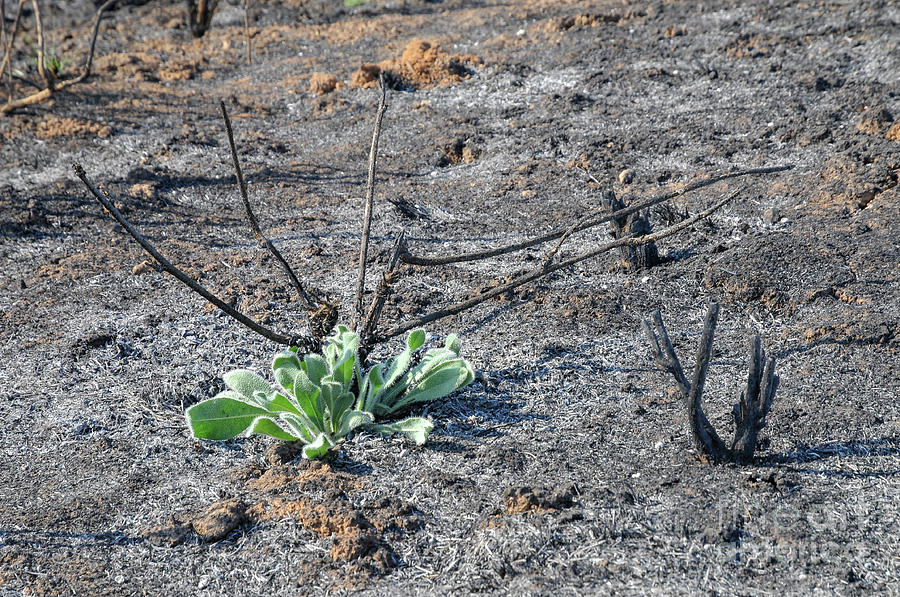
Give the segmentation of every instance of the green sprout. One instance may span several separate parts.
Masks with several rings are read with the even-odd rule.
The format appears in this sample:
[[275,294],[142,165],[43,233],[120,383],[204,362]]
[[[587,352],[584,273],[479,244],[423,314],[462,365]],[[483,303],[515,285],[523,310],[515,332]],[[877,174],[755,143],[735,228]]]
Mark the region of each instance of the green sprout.
[[469,364],[458,355],[462,344],[454,334],[447,337],[444,347],[427,350],[417,364],[411,367],[414,353],[424,345],[426,335],[423,329],[414,330],[407,338],[405,349],[398,355],[363,371],[359,359],[359,336],[344,326],[338,326],[320,354],[307,354],[301,358],[294,347],[275,355],[272,367],[278,387],[271,386],[265,379],[248,370],[234,370],[222,376],[229,389],[186,409],[187,422],[196,438],[212,440],[225,440],[241,435],[261,434],[287,441],[303,442],[302,456],[308,459],[322,458],[356,428],[365,428],[385,435],[399,433],[421,446],[435,426],[427,418],[409,417],[399,421],[376,423],[376,419],[393,415],[417,403],[432,401],[458,390],[474,380],[474,372]]
[[[57,53],[56,49],[52,47],[44,50],[43,57],[43,64],[45,72],[49,73],[54,79],[59,79],[67,68],[71,65],[71,61],[60,57]],[[38,68],[38,63],[40,52],[37,45],[31,42],[26,42],[31,48],[34,54],[31,61],[34,66]]]

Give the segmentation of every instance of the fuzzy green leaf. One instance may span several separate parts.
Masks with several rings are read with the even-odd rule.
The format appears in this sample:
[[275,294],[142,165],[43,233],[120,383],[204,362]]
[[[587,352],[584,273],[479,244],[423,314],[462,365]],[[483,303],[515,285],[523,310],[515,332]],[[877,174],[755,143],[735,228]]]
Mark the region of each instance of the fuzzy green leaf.
[[378,394],[381,388],[384,384],[384,380],[381,372],[382,368],[382,364],[377,364],[370,369],[368,373],[363,379],[364,379],[357,402],[356,410],[364,410],[370,412],[372,411]]
[[344,390],[348,390],[352,386],[356,365],[357,353],[347,348],[333,368],[332,375],[334,381],[340,384]]
[[203,401],[188,408],[185,413],[188,424],[194,436],[201,439],[216,440],[224,440],[233,438],[247,430],[254,423],[258,417],[271,416],[270,412],[260,407],[249,404],[244,400],[236,399],[232,393],[224,392],[216,397]]
[[445,343],[445,348],[453,353],[458,356],[461,350],[461,342],[456,334],[451,334],[446,337]]
[[263,393],[267,395],[273,392],[273,389],[267,381],[252,371],[246,370],[234,370],[226,373],[222,376],[223,380],[228,387],[246,397],[256,400],[257,393]]
[[301,362],[295,353],[291,351],[283,351],[277,355],[273,361],[272,366],[276,381],[280,386],[289,392],[293,389],[294,378],[296,371],[301,369]]
[[414,441],[418,445],[424,444],[434,427],[434,425],[427,419],[419,417],[410,417],[400,421],[388,424],[384,424],[370,425],[369,428],[374,431],[386,435],[399,433]]
[[374,418],[371,413],[355,410],[347,410],[341,418],[338,429],[337,436],[342,438],[358,427],[364,425],[369,425],[374,422]]
[[443,397],[466,385],[474,379],[474,373],[468,363],[461,359],[444,363],[432,370],[410,391],[393,405],[390,412],[394,412],[414,403],[430,401]]
[[407,338],[406,344],[409,351],[414,351],[421,347],[425,343],[426,337],[425,330],[420,328],[412,331]]
[[304,357],[302,367],[312,384],[318,386],[322,378],[329,374],[329,368],[327,362],[321,355],[313,354],[308,354]]
[[256,419],[247,430],[247,435],[256,434],[266,435],[278,439],[286,441],[293,441],[301,438],[292,434],[285,430],[276,422],[270,418],[261,416]]
[[312,442],[315,436],[325,431],[319,427],[302,412],[297,414],[288,412],[281,412],[278,416],[295,437],[306,443]]
[[274,393],[269,398],[265,406],[269,410],[273,412],[280,412],[284,411],[297,413],[298,409],[298,405],[293,402],[287,397],[279,393]]
[[298,370],[294,382],[295,399],[300,411],[313,422],[315,426],[324,430],[323,415],[323,409],[321,403],[320,388],[315,386],[309,379],[303,370]]
[[302,451],[303,457],[311,460],[314,459],[324,457],[332,446],[327,440],[324,434],[320,434],[311,442],[304,446]]

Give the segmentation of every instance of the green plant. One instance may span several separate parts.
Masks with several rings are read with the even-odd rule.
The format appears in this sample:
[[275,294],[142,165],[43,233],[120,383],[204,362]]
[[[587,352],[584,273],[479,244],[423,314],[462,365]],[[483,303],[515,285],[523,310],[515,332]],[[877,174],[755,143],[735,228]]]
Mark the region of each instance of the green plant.
[[[59,79],[68,67],[72,64],[71,60],[59,57],[55,49],[51,47],[47,49],[43,52],[43,62],[44,70],[48,73],[55,79]],[[39,57],[41,54],[37,45],[26,41],[33,51],[34,55],[31,59],[32,65],[38,66]]]
[[272,387],[265,379],[248,370],[234,370],[222,376],[230,389],[188,408],[185,416],[195,437],[212,440],[224,440],[240,435],[262,434],[286,441],[302,441],[304,458],[312,459],[322,457],[356,428],[363,427],[382,434],[401,433],[419,444],[425,442],[434,425],[428,419],[416,417],[385,423],[376,423],[376,418],[392,415],[417,403],[438,399],[470,383],[475,378],[471,366],[459,356],[461,344],[455,335],[448,336],[444,347],[427,350],[417,365],[411,367],[414,354],[426,342],[424,329],[413,330],[407,338],[405,349],[398,355],[363,371],[359,359],[359,336],[344,326],[338,326],[333,335],[327,339],[322,354],[307,354],[301,358],[295,346],[275,356],[272,367],[278,387]]

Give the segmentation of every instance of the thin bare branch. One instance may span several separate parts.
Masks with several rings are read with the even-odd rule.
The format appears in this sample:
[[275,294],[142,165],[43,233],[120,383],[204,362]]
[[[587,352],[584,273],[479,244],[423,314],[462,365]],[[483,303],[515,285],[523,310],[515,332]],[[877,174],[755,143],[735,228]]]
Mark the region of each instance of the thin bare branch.
[[[793,168],[793,165],[776,166],[735,171],[692,183],[679,190],[652,197],[612,213],[601,214],[580,224],[574,231],[578,232],[620,218],[681,196],[689,192],[735,177],[781,172]],[[535,246],[560,238],[568,232],[569,228],[561,230],[520,242],[492,249],[452,256],[418,256],[407,253],[400,257],[402,261],[409,264],[427,266],[441,265],[486,259],[514,252]]]
[[[689,418],[692,428],[695,424],[698,430],[696,435],[707,439],[717,436],[699,404],[695,415],[691,414],[692,403],[688,400],[691,393],[691,386],[684,373],[680,362],[676,354],[670,338],[662,319],[661,312],[657,310],[651,315],[652,327],[646,320],[642,320],[642,326],[651,345],[651,354],[661,367],[672,374],[688,407]],[[713,444],[714,440],[708,440]]]
[[360,335],[364,345],[370,345],[369,341],[374,335],[378,322],[387,299],[392,292],[392,287],[396,277],[396,269],[399,263],[400,256],[405,248],[405,230],[402,229],[394,244],[387,268],[383,275],[372,301],[366,317],[361,327]]
[[274,256],[288,276],[295,289],[305,303],[305,309],[315,309],[321,301],[318,297],[311,297],[307,292],[291,267],[275,246],[262,232],[250,204],[245,180],[243,176],[235,144],[232,126],[224,102],[220,100],[220,106],[226,130],[241,197],[251,228],[259,243],[265,246],[268,251]]
[[8,73],[7,86],[7,102],[11,101],[12,97],[12,70],[11,65],[12,47],[17,34],[23,8],[27,0],[19,0],[15,17],[9,32],[6,32],[5,13],[5,9],[2,25],[4,33],[5,43],[5,52],[3,60],[0,64],[0,77],[4,73]]
[[64,81],[65,86],[83,81],[90,75],[101,19],[104,12],[119,1],[117,0],[107,0],[96,10],[94,21],[90,46],[82,71],[76,78]]
[[243,4],[244,12],[244,33],[246,45],[246,54],[247,66],[252,65],[252,45],[249,27],[249,8],[250,0],[244,0]]
[[288,335],[275,332],[259,324],[233,308],[218,297],[214,295],[174,265],[166,258],[144,237],[133,226],[115,206],[111,198],[96,187],[93,183],[89,181],[83,167],[79,164],[74,164],[73,169],[76,175],[103,206],[113,217],[141,246],[148,253],[161,265],[164,270],[186,285],[192,290],[213,304],[234,319],[258,334],[277,343],[292,346],[296,346],[306,351],[313,350],[318,344],[316,340],[307,334],[294,334]]
[[42,19],[40,12],[40,6],[38,0],[33,0],[32,3],[36,25],[37,47],[37,66],[39,75],[44,82],[47,89],[53,90],[55,77],[51,77],[45,68],[44,59],[45,48],[43,32]]
[[432,321],[457,314],[511,290],[601,254],[615,248],[623,246],[636,246],[657,241],[673,235],[705,218],[738,196],[739,190],[709,208],[682,222],[648,235],[618,239],[545,268],[541,266],[508,282],[481,293],[474,297],[434,311],[410,322],[399,324],[379,335],[375,341],[382,341],[422,326]]
[[366,271],[366,263],[374,199],[374,191],[376,167],[378,144],[384,114],[386,110],[386,101],[387,87],[382,73],[379,78],[381,95],[375,122],[370,151],[368,175],[359,258],[359,265],[356,290],[354,302],[355,311],[353,328],[357,330],[362,323],[363,317],[363,299]]
[[[10,81],[7,102],[0,109],[0,115],[5,115],[14,110],[19,108],[37,104],[47,100],[57,92],[86,79],[90,73],[102,14],[119,0],[108,0],[96,11],[89,52],[84,66],[81,73],[76,77],[59,80],[54,78],[50,84],[47,78],[49,74],[44,70],[43,47],[43,41],[40,42],[38,61],[38,67],[46,86],[37,92],[27,96],[13,100]],[[8,62],[13,38],[8,39],[7,52],[3,63],[0,67],[0,76],[8,66],[11,80],[11,67]],[[35,15],[38,22],[38,34],[39,40],[43,40],[42,29],[38,11]],[[19,9],[20,13],[25,0],[20,0]],[[19,17],[17,13],[14,30],[18,23]],[[31,85],[39,86],[29,81]]]
[[656,310],[652,315],[653,329],[646,320],[641,321],[646,335],[651,344],[652,352],[655,359],[663,368],[671,373],[675,379],[683,396],[688,396],[690,392],[690,385],[684,374],[682,366],[675,352],[670,338],[663,322],[660,311]]

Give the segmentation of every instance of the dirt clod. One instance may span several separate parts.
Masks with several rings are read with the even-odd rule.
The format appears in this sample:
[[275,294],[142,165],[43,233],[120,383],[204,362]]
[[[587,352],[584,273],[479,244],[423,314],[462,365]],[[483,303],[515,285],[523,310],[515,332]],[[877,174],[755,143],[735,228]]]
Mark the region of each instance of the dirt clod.
[[534,511],[560,510],[575,506],[577,492],[574,486],[570,485],[558,488],[545,488],[525,487],[511,488],[506,491],[504,502],[506,514],[519,514]]
[[191,526],[200,539],[207,542],[216,542],[223,539],[246,520],[246,513],[247,507],[245,503],[237,498],[216,503],[209,507],[205,513],[191,521]]
[[318,96],[322,96],[335,90],[339,85],[339,81],[335,75],[326,73],[315,73],[310,77],[309,88],[309,92]]

